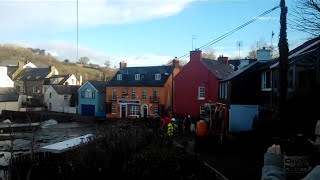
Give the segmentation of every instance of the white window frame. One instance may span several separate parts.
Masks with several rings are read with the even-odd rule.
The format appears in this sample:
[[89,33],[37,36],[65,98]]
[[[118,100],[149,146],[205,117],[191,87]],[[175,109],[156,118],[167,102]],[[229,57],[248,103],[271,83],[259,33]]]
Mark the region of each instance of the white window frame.
[[135,80],[140,80],[140,74],[135,74]]
[[153,112],[154,114],[158,114],[159,113],[159,109],[158,106],[153,106]]
[[68,99],[68,95],[64,95],[64,100],[67,100]]
[[224,99],[227,99],[228,91],[228,85],[225,81],[224,86]]
[[112,104],[112,108],[111,112],[112,114],[116,114],[116,104]]
[[129,108],[129,115],[133,116],[138,114],[140,109],[139,106],[140,105],[130,105]]
[[135,89],[132,89],[131,95],[131,99],[136,99],[136,93]]
[[155,73],[155,80],[161,80],[161,74],[157,73],[156,75]]
[[112,98],[111,96],[112,100],[116,100],[116,89],[112,89]]
[[37,86],[33,86],[33,93],[40,93],[40,91],[38,87]]
[[200,116],[206,115],[205,114],[205,109],[204,105],[200,105]]
[[147,99],[147,94],[146,90],[143,90],[142,93],[142,99]]
[[86,89],[84,92],[84,98],[89,99],[94,99],[94,92],[90,89]]
[[[198,100],[204,100],[205,98],[205,87],[203,86],[199,86],[198,89]],[[203,92],[200,91],[203,89]]]
[[122,80],[122,74],[117,74],[117,80]]
[[[272,89],[272,71],[270,70],[266,71],[264,71],[261,76],[261,91],[271,91]],[[267,72],[270,72],[270,88],[266,88],[266,79],[267,75],[266,77]]]

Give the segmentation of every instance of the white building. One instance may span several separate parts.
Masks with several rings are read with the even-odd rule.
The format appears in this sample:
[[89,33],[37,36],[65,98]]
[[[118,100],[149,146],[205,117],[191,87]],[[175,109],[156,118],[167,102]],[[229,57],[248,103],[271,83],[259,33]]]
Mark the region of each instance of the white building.
[[14,83],[11,79],[7,74],[7,67],[5,66],[0,66],[0,87],[14,87]]
[[49,111],[60,112],[76,114],[77,112],[77,107],[78,101],[77,94],[78,88],[81,86],[76,86],[56,85],[49,85],[47,89],[44,94],[44,101]]

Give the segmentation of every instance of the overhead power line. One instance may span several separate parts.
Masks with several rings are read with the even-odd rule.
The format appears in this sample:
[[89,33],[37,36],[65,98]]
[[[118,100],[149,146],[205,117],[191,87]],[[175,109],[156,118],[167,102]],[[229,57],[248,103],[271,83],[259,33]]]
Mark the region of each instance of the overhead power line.
[[[245,27],[254,22],[260,18],[270,13],[280,7],[279,5],[273,8],[268,10],[256,17],[247,22],[236,28],[226,33],[211,41],[203,45],[198,48],[200,50],[202,50],[218,42],[234,33]],[[189,57],[189,53],[188,53],[184,55],[180,57],[178,58],[180,59],[185,57]]]

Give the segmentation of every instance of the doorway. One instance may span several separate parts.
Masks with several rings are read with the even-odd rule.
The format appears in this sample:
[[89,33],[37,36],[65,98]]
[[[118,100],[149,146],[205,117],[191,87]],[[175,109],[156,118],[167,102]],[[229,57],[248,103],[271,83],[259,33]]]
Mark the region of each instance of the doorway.
[[148,114],[148,106],[147,105],[143,105],[142,108],[142,118],[147,118]]
[[120,106],[120,118],[126,118],[126,113],[127,115],[126,110],[126,105],[122,104]]

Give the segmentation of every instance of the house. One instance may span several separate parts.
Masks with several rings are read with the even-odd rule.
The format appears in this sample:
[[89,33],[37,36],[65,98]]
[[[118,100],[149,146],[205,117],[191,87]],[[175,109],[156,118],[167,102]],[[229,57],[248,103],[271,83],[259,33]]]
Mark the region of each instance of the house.
[[50,111],[67,113],[76,114],[77,114],[78,98],[78,90],[81,86],[76,86],[56,85],[50,85],[47,89],[44,94],[44,101],[48,110]]
[[51,66],[47,68],[27,68],[23,69],[13,80],[14,82],[14,87],[23,95],[22,102],[26,102],[28,98],[29,99],[33,99],[34,104],[33,105],[37,106],[41,106],[43,101],[43,88],[44,80],[47,78],[51,77],[52,75],[56,75],[57,72],[55,66]]
[[[268,50],[263,49],[257,52],[258,58],[257,62],[250,64],[244,68],[237,71],[228,77],[219,82],[219,101],[228,105],[230,109],[229,121],[234,124],[230,128],[236,131],[249,130],[256,126],[256,128],[269,128],[274,127],[274,123],[277,123],[279,102],[279,59],[270,60],[270,54]],[[285,121],[286,130],[292,130],[297,129],[304,130],[313,128],[316,121],[320,116],[317,104],[320,100],[319,91],[319,76],[320,68],[318,67],[319,59],[319,51],[320,37],[308,41],[289,52],[288,65],[289,63],[288,76],[287,101],[286,108],[288,112],[286,112],[287,117]],[[256,123],[253,120],[256,116],[260,117]]]
[[181,71],[174,79],[174,110],[175,114],[182,116],[190,115],[192,117],[199,117],[202,112],[203,114],[203,103],[214,103],[218,101],[218,81],[224,78],[232,73],[233,71],[228,65],[228,57],[224,57],[220,56],[217,60],[213,60],[202,58],[202,51],[198,50],[190,51],[190,60],[184,67]]
[[51,86],[49,85],[71,85],[69,86],[81,85],[82,81],[81,83],[79,82],[74,74],[70,74],[66,75],[54,75],[45,79],[44,82],[43,88],[44,88],[43,92],[46,92],[47,88]]
[[163,113],[171,107],[172,101],[172,76],[176,76],[180,71],[178,59],[173,59],[173,66],[156,66],[134,67],[127,67],[126,62],[120,62],[120,69],[113,77],[107,86],[106,91],[108,96],[106,100],[109,108],[108,108],[107,118],[135,118],[137,114],[141,114],[141,117],[146,118],[151,115],[158,115]]
[[229,109],[229,131],[232,132],[251,131],[253,122],[255,117],[259,114],[260,94],[260,90],[264,91],[269,88],[270,88],[268,82],[263,84],[265,85],[262,89],[261,84],[261,73],[260,69],[267,66],[271,64],[276,61],[270,59],[270,50],[262,49],[257,52],[258,57],[256,61],[245,66],[246,67],[241,68],[225,78],[219,81],[219,91],[218,95],[220,103],[226,104]]
[[109,82],[95,81],[88,81],[82,85],[78,90],[78,103],[79,101],[78,109],[78,113],[79,115],[83,115],[99,117],[105,117],[106,115],[106,100],[105,102],[106,96],[106,86]]
[[19,93],[14,89],[16,88],[10,87],[0,87],[0,115],[2,112],[2,110],[8,110],[15,111],[19,111],[20,106],[20,102]]

